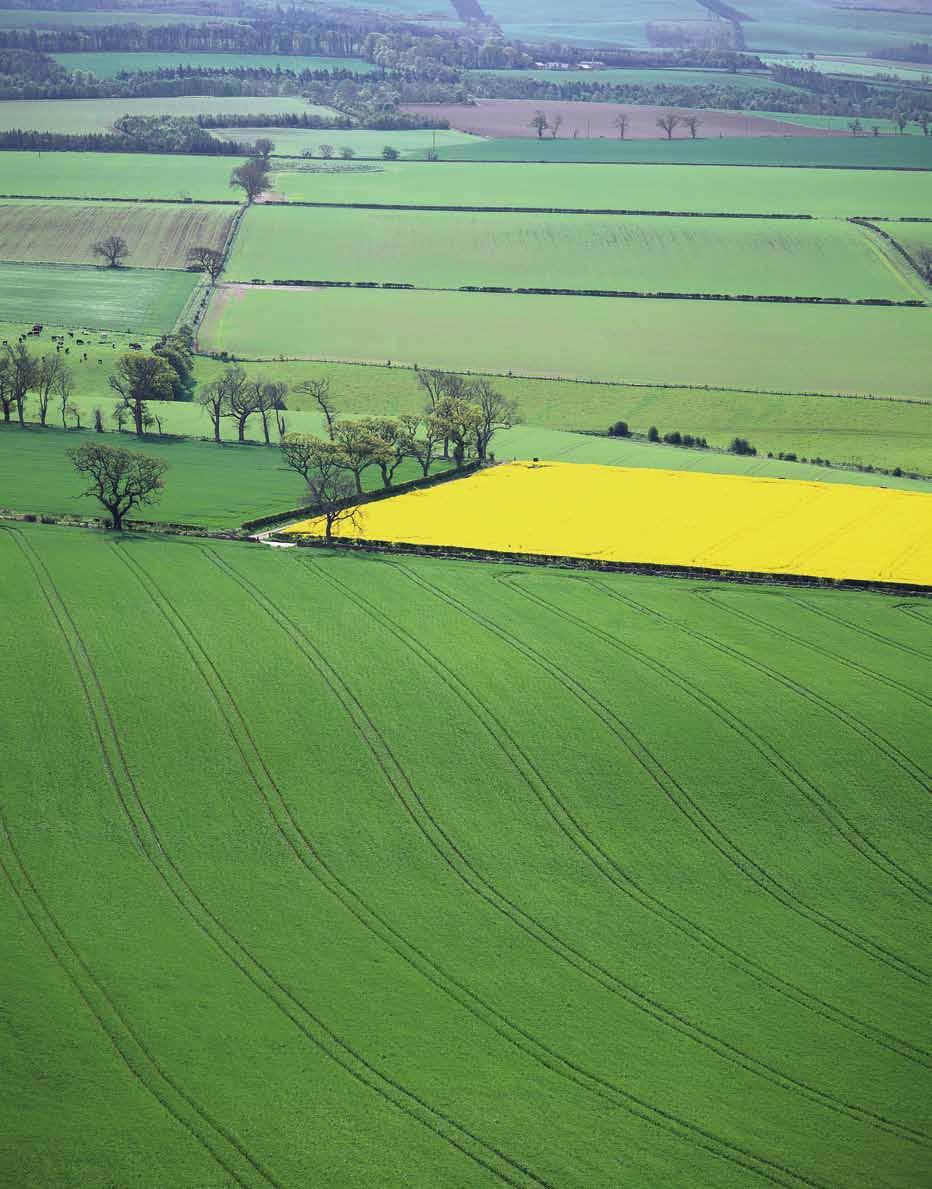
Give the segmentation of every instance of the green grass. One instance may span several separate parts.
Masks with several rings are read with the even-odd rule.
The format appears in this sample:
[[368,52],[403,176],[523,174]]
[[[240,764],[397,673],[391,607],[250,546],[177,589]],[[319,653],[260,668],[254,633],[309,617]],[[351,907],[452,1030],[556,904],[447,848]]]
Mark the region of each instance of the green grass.
[[659,67],[655,68],[612,68],[593,70],[559,70],[537,69],[515,71],[508,69],[481,70],[479,73],[522,81],[532,81],[558,84],[583,83],[606,86],[697,86],[708,87],[720,84],[724,89],[754,91],[764,87],[791,92],[798,92],[799,88],[779,83],[764,74],[742,74],[716,70]]
[[179,271],[123,268],[113,269],[60,265],[2,263],[0,267],[0,319],[24,318],[38,323],[106,330],[126,330],[159,334],[172,330],[200,275]]
[[260,122],[262,116],[283,113],[305,113],[327,116],[334,114],[331,109],[310,105],[299,97],[186,97],[47,100],[16,100],[0,101],[0,130],[14,129],[63,133],[104,133],[110,131],[117,120],[125,115],[143,116],[158,115],[182,117],[202,115],[251,114]]
[[[17,28],[35,26],[40,28],[61,26],[66,27],[104,27],[114,25],[134,24],[147,27],[177,24],[205,24],[205,18],[188,13],[148,11],[118,9],[102,11],[86,10],[71,11],[23,8],[10,10],[0,10],[0,26]],[[238,18],[211,15],[209,23],[233,21],[240,24]]]
[[101,79],[115,78],[120,72],[154,71],[181,66],[236,70],[240,68],[297,71],[342,70],[368,74],[377,68],[371,63],[355,58],[209,52],[133,52],[114,51],[81,53],[77,52],[57,53],[50,55],[69,71],[90,71]]
[[267,137],[275,143],[275,156],[302,156],[307,150],[319,158],[321,144],[329,144],[334,150],[334,158],[338,157],[342,147],[351,147],[357,156],[380,158],[386,145],[395,148],[404,156],[422,156],[436,144],[437,152],[460,145],[475,144],[477,137],[454,130],[431,130],[427,129],[394,131],[359,129],[335,131],[295,128],[261,127],[247,127],[214,130],[213,135],[220,139],[230,139],[251,143],[258,137]]
[[704,166],[590,165],[583,172],[568,164],[460,164],[449,162],[389,163],[377,172],[337,172],[322,174],[281,171],[273,174],[273,187],[291,200],[330,203],[360,203],[455,206],[608,209],[778,214],[791,213],[825,216],[884,215],[926,216],[932,204],[932,173],[918,173],[797,169],[766,170]]
[[904,300],[915,297],[915,290],[856,226],[836,221],[797,221],[572,215],[422,212],[291,208],[284,204],[254,207],[244,217],[225,275],[228,280],[370,280],[442,288],[482,285],[521,287],[819,296]]
[[[787,123],[813,128],[818,128],[841,132],[850,132],[849,126],[853,119],[850,115],[834,116],[798,114],[791,113],[747,111],[747,115],[761,116]],[[873,139],[873,129],[875,125],[884,136],[900,136],[897,125],[891,119],[874,119],[865,116],[861,121],[864,132]],[[926,138],[922,132],[919,124],[911,121],[907,126],[904,135]],[[932,152],[932,148],[926,145],[927,152]]]
[[217,1185],[243,1183],[483,1187],[499,1183],[741,1189],[778,1174],[785,1182],[914,1189],[924,1178],[932,1077],[903,1045],[929,1050],[927,996],[903,964],[929,965],[927,909],[908,888],[930,876],[926,794],[916,769],[930,765],[928,623],[881,596],[561,574],[412,559],[399,568],[362,557],[136,539],[29,525],[0,531],[2,700],[12,746],[5,754],[0,949],[7,978],[0,1081],[6,1105],[1,1177],[11,1184]]
[[842,75],[852,75],[863,78],[880,74],[897,77],[906,81],[919,82],[932,74],[927,68],[905,66],[897,62],[878,59],[868,60],[839,56],[816,56],[812,59],[806,58],[795,58],[785,55],[770,55],[762,54],[761,56],[770,66],[783,65],[793,68],[809,70],[814,69],[822,73]]
[[893,6],[859,10],[838,9],[815,0],[786,0],[776,9],[766,0],[750,0],[741,10],[750,18],[743,26],[749,50],[870,55],[885,47],[904,48],[910,41],[926,41],[932,33],[932,20],[927,12],[898,10]]
[[[780,452],[932,474],[932,427],[928,406],[900,402],[796,396],[785,397],[752,392],[730,392],[495,377],[495,385],[519,403],[527,426],[561,430],[604,430],[619,419],[626,419],[634,430],[645,434],[650,426],[707,437],[712,445],[726,447],[734,436],[747,437],[763,454]],[[423,392],[410,369],[297,361],[244,364],[248,373],[266,375],[294,387],[309,378],[328,378],[341,412],[351,415],[420,413],[424,404]],[[91,424],[94,406],[111,409],[114,397],[107,380],[114,362],[134,337],[110,332],[104,345],[97,339],[85,362],[82,349],[71,346],[67,358],[75,376],[74,403],[81,409],[85,426]],[[209,436],[209,422],[196,404],[172,403],[159,405],[166,433]],[[307,398],[291,391],[286,416],[289,428],[319,432],[319,420],[308,412]],[[201,356],[196,360],[196,377],[204,384],[223,371],[221,362]],[[55,328],[47,327],[42,336],[26,340],[38,355],[48,352]],[[0,339],[12,340],[29,328],[21,324],[2,324]],[[247,426],[251,438],[262,433],[256,420]],[[234,437],[232,426],[224,422],[224,436]],[[574,436],[568,444],[579,448],[581,439]],[[55,410],[49,421],[59,424]],[[540,452],[533,443],[529,455]]]
[[92,249],[93,243],[113,234],[123,236],[132,251],[125,262],[136,268],[186,268],[187,253],[193,246],[205,245],[219,250],[223,248],[229,231],[233,208],[200,205],[91,204],[59,201],[47,202],[6,200],[0,203],[0,260],[78,264],[100,264]]
[[231,170],[241,162],[241,158],[142,154],[126,154],[1,152],[0,157],[0,196],[103,198],[134,200],[156,199],[237,202],[242,192],[228,187]]
[[504,138],[444,147],[440,153],[442,160],[620,163],[814,167],[881,169],[932,169],[932,141],[912,135],[872,137],[734,137],[718,139],[633,140],[607,139],[575,139],[540,140],[536,138]]
[[928,397],[928,339],[932,316],[928,309],[789,306],[750,303],[352,290],[277,290],[256,288],[222,291],[214,299],[200,334],[201,348],[253,357],[286,356],[368,362],[391,361],[457,369],[547,376],[809,392],[875,393],[920,398]]
[[[0,427],[0,507],[28,513],[57,515],[104,516],[104,512],[97,500],[80,494],[88,485],[73,469],[66,452],[88,441],[138,450],[167,460],[166,489],[157,504],[139,509],[133,518],[234,529],[249,520],[291,509],[301,503],[304,486],[298,474],[283,465],[278,449],[254,445],[217,445],[210,442],[151,437],[140,440],[131,434],[108,433],[103,436],[87,430],[42,429],[33,424],[24,430],[15,425]],[[396,473],[397,482],[421,476],[420,466],[408,461]],[[364,473],[364,485],[368,490],[382,486],[378,469]],[[308,417],[307,429],[321,428]],[[163,428],[171,433],[171,418]],[[251,427],[252,433],[261,432],[257,425]]]

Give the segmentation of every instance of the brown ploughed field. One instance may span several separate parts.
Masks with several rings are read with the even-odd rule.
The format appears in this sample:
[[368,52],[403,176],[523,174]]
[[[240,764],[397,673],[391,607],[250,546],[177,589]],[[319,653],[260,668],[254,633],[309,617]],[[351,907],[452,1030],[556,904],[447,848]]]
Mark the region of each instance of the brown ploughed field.
[[[696,110],[577,101],[571,102],[540,100],[478,100],[475,105],[461,104],[405,104],[402,110],[415,114],[447,119],[452,129],[487,137],[534,137],[536,133],[530,122],[536,110],[544,111],[550,124],[561,115],[564,119],[558,134],[560,138],[618,137],[616,118],[621,112],[629,118],[625,134],[627,139],[658,139],[667,135],[657,126],[657,120],[671,110],[683,115],[695,115],[701,120],[696,134],[704,138],[748,136],[822,136],[839,134],[821,129],[790,124],[767,118],[722,111]],[[682,123],[673,131],[676,139],[690,136],[690,130]]]

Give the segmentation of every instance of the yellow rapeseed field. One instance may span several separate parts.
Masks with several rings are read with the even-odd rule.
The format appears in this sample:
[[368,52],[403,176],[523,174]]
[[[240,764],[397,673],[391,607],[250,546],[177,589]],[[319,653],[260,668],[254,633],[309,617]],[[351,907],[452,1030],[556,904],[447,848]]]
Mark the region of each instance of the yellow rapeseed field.
[[[672,471],[554,463],[514,463],[495,467],[447,484],[374,503],[360,509],[358,528],[343,524],[337,533],[376,540],[455,546],[509,552],[778,573],[932,584],[932,495],[872,487]],[[289,532],[323,535],[320,522],[312,520],[290,527]]]

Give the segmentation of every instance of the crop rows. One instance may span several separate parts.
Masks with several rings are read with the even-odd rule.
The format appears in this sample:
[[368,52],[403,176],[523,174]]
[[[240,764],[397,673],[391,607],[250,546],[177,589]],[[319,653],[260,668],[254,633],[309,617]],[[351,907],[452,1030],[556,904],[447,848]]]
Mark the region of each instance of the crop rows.
[[[58,1078],[10,1101],[5,1177],[62,1182],[69,1166],[128,1182],[148,1156],[177,1183],[209,1182],[217,1163],[238,1184],[412,1184],[615,1185],[622,1166],[644,1185],[915,1185],[932,1146],[927,913],[889,870],[872,866],[820,812],[812,787],[843,805],[853,827],[901,868],[930,874],[914,832],[925,794],[854,725],[857,718],[928,768],[909,689],[928,699],[928,623],[867,595],[765,595],[720,588],[711,604],[694,584],[504,573],[481,566],[404,564],[258,550],[104,540],[50,528],[0,532],[3,569],[17,580],[17,610],[0,629],[23,663],[17,699],[3,693],[16,738],[0,836],[4,918],[39,986],[57,961],[68,992],[46,995],[53,1035],[73,1016]],[[77,1068],[114,1107],[39,1149],[35,1141]],[[722,610],[723,602],[825,649],[810,666],[802,649]],[[150,1119],[135,1145],[113,1144],[112,1126]],[[31,1007],[14,996],[12,1019],[28,1028]],[[29,694],[38,680],[56,692],[40,708]],[[138,649],[136,618],[145,611],[147,649]],[[858,669],[837,660],[857,640]],[[29,793],[41,765],[43,800]]]

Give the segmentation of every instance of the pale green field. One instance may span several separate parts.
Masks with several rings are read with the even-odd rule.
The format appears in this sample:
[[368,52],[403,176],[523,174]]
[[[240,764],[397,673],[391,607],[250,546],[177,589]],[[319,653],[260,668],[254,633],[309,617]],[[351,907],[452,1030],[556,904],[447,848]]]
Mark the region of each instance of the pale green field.
[[256,116],[293,112],[330,116],[334,114],[329,108],[311,106],[298,97],[192,97],[48,100],[14,100],[0,101],[0,131],[13,129],[56,133],[101,133],[110,131],[116,120],[125,115],[147,116],[152,115],[187,116],[233,113],[246,113]]
[[460,145],[482,143],[481,138],[454,130],[421,130],[385,131],[358,129],[334,131],[309,129],[249,126],[245,127],[213,130],[213,135],[219,139],[231,139],[243,142],[253,142],[258,137],[267,137],[275,143],[275,155],[300,156],[309,151],[320,158],[320,146],[328,143],[334,150],[334,157],[338,157],[343,146],[351,147],[357,156],[380,158],[384,146],[391,146],[405,156],[416,153],[421,156],[435,145],[438,150]]
[[229,175],[242,158],[172,155],[51,152],[1,152],[0,157],[0,197],[21,196],[93,198],[150,199],[238,202],[241,191],[230,189]]
[[281,290],[232,288],[218,292],[199,335],[202,348],[247,356],[283,356],[408,363],[466,370],[655,383],[689,384],[798,392],[849,392],[927,398],[932,336],[932,312],[926,309],[789,306],[747,303],[354,290]]
[[311,174],[283,170],[273,174],[273,187],[290,200],[330,203],[360,203],[496,207],[563,208],[780,214],[793,213],[821,216],[890,215],[926,216],[932,208],[932,172],[854,171],[806,169],[697,166],[529,164],[501,163],[474,165],[448,162],[388,163],[376,173],[342,172]]
[[904,300],[916,296],[913,289],[859,228],[841,221],[740,220],[665,217],[384,211],[294,208],[282,204],[253,207],[244,217],[225,276],[231,280],[265,279],[370,280],[443,288],[482,285],[521,287],[823,296]]
[[173,52],[114,52],[77,52],[55,53],[51,55],[68,70],[90,71],[101,79],[111,79],[121,72],[153,71],[180,66],[198,67],[211,69],[262,68],[294,71],[345,70],[357,73],[369,73],[377,69],[372,64],[357,58],[296,56],[287,55],[198,52],[181,51]]
[[772,66],[782,65],[790,68],[807,70],[814,69],[822,73],[853,75],[860,77],[872,77],[879,74],[891,75],[906,81],[920,82],[932,73],[928,67],[904,65],[898,62],[879,59],[864,59],[836,56],[816,56],[812,59],[780,55],[761,54],[762,59]]
[[[0,9],[0,27],[52,27],[57,26],[102,27],[116,25],[134,24],[148,27],[175,24],[202,24],[206,18],[199,18],[189,13],[147,11],[120,9],[99,11],[87,10],[47,10],[38,8]],[[212,15],[209,19],[211,23],[233,21],[239,23],[237,18]]]

